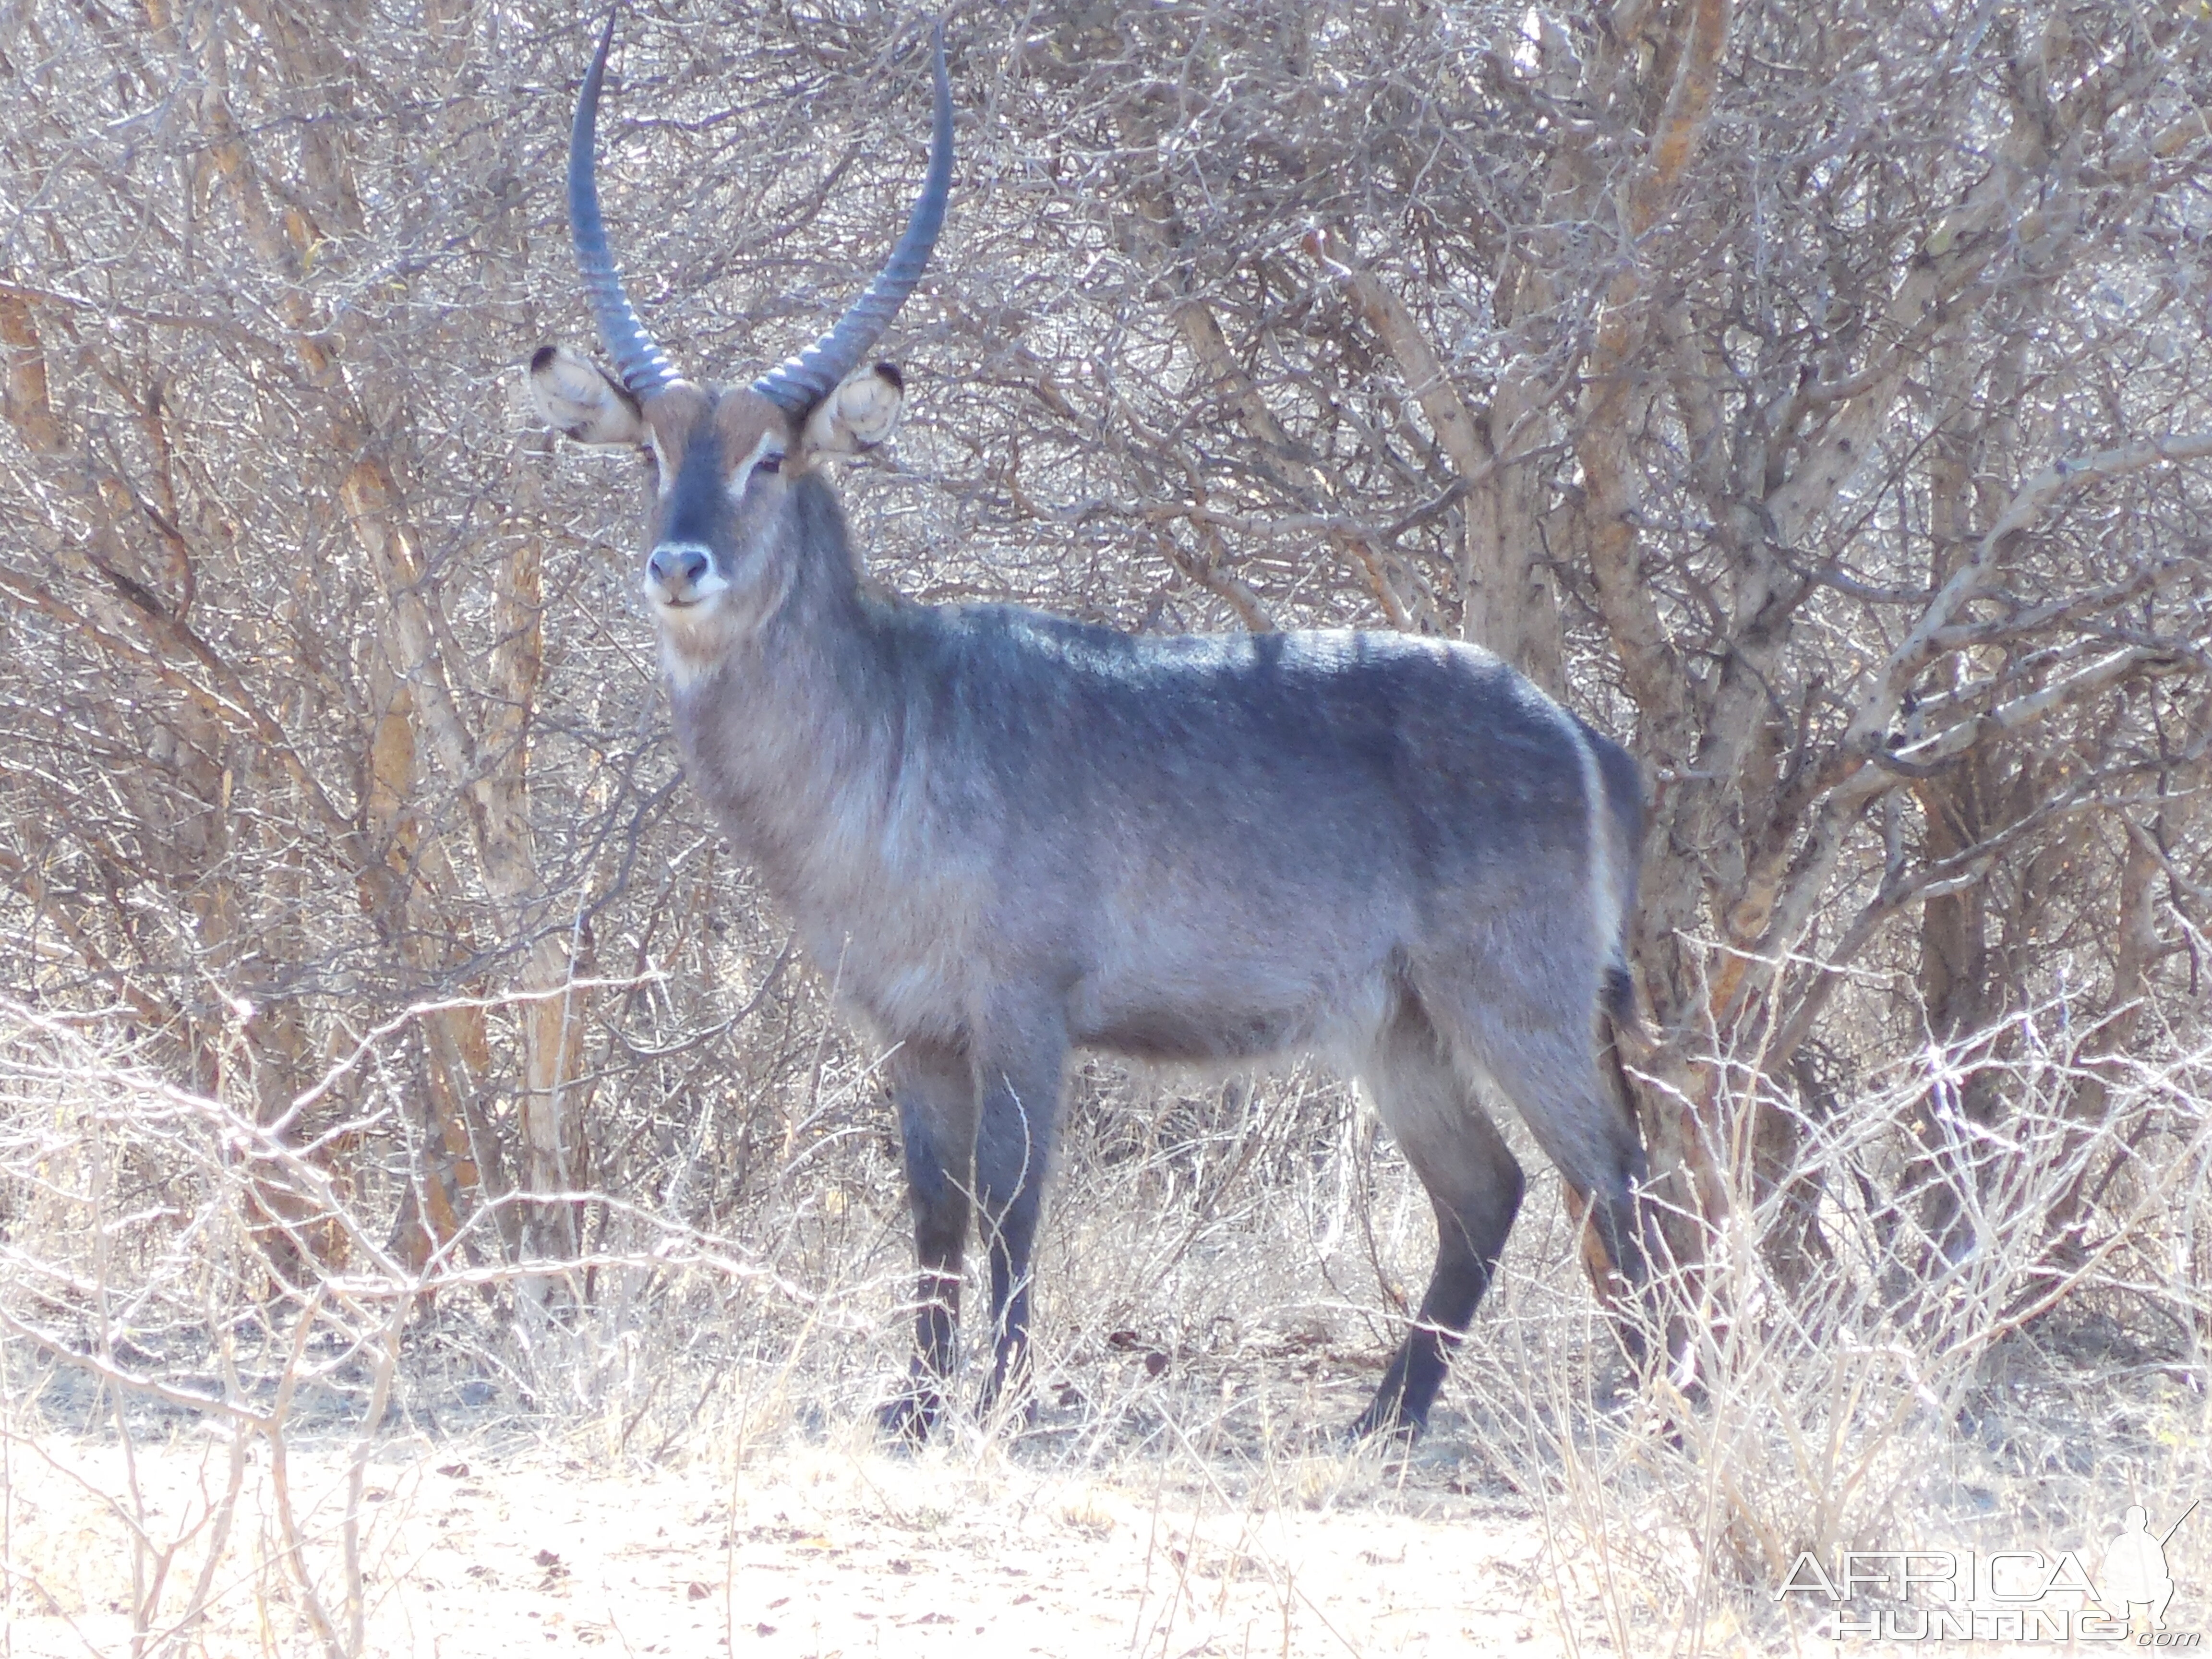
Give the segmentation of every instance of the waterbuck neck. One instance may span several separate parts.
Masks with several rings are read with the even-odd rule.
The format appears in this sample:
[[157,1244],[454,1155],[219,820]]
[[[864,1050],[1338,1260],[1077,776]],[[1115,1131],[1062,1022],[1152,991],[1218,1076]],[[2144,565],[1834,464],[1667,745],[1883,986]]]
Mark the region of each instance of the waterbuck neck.
[[675,729],[696,784],[776,898],[809,933],[822,906],[854,883],[884,878],[883,822],[901,765],[904,704],[889,605],[866,592],[841,510],[826,481],[811,474],[794,480],[769,556],[786,584],[782,599],[756,628],[732,640],[715,667],[670,683]]

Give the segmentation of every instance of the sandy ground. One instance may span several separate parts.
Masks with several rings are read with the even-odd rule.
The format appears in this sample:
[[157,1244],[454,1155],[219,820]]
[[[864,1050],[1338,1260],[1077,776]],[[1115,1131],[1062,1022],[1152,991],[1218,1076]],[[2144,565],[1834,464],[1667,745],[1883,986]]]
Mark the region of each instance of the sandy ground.
[[[870,1448],[810,1449],[673,1472],[595,1469],[544,1449],[501,1456],[416,1446],[405,1462],[381,1458],[368,1468],[362,1538],[366,1652],[451,1658],[593,1648],[619,1653],[852,1656],[882,1654],[1428,1655],[1617,1651],[1598,1587],[1548,1549],[1540,1518],[1503,1501],[1392,1494],[1387,1470],[1328,1457],[1266,1471],[1264,1498],[1141,1485],[1035,1469],[986,1446],[900,1458]],[[118,1499],[134,1480],[112,1447],[17,1443],[9,1448],[10,1600],[4,1659],[131,1653],[131,1566]],[[200,1640],[216,1657],[318,1650],[301,1622],[262,1452],[250,1474]],[[156,1545],[191,1533],[169,1574],[164,1625],[188,1603],[208,1503],[225,1485],[222,1454],[181,1443],[138,1455],[134,1479]],[[339,1534],[345,1469],[337,1451],[294,1454],[291,1480],[305,1553],[336,1624],[344,1625]]]

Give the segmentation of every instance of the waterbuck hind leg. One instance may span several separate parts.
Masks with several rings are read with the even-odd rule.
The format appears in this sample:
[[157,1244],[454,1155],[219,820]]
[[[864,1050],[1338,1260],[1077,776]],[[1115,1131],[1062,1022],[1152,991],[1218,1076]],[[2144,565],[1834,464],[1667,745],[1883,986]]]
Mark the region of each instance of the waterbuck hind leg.
[[1410,1440],[1421,1431],[1457,1346],[1489,1284],[1522,1197],[1523,1172],[1425,1016],[1410,1006],[1393,1021],[1362,1074],[1382,1116],[1431,1200],[1438,1236],[1437,1263],[1413,1327],[1386,1372],[1372,1403],[1352,1427],[1353,1438],[1390,1433]]
[[884,1433],[919,1442],[927,1438],[942,1415],[944,1383],[955,1364],[963,1255],[970,1213],[970,1175],[977,1121],[977,1097],[973,1072],[966,1054],[948,1047],[910,1041],[896,1050],[887,1066],[901,1129],[909,1198],[915,1220],[917,1266],[915,1349],[906,1383],[878,1413]]
[[1587,1203],[1587,1221],[1616,1273],[1632,1290],[1641,1291],[1649,1279],[1644,1208],[1637,1191],[1647,1171],[1644,1155],[1634,1119],[1616,1100],[1595,1064],[1592,1039],[1563,1030],[1551,1034],[1522,1032],[1486,1064],[1528,1124],[1533,1135]]
[[1552,1000],[1557,1017],[1542,1018],[1528,1001],[1514,1007],[1494,994],[1486,1000],[1467,999],[1452,1030],[1474,1066],[1492,1078],[1513,1104],[1578,1200],[1583,1218],[1613,1273],[1631,1294],[1611,1297],[1623,1342],[1632,1359],[1638,1354],[1651,1290],[1646,1242],[1652,1223],[1638,1190],[1647,1170],[1636,1120],[1615,1083],[1602,1069],[1595,1019],[1587,1004],[1561,994]]
[[1063,1091],[1065,1043],[1048,1038],[1012,1043],[979,1065],[981,1120],[976,1145],[976,1187],[981,1212],[979,1220],[989,1260],[994,1362],[978,1407],[987,1415],[1003,1400],[1018,1400],[1025,1413],[1031,1413],[1029,1335],[1032,1254]]
[[[1649,1358],[1652,1309],[1647,1304],[1655,1288],[1647,1272],[1642,1298],[1638,1296],[1638,1285],[1620,1269],[1605,1240],[1620,1231],[1622,1223],[1616,1218],[1604,1225],[1593,1215],[1589,1195],[1571,1183],[1563,1183],[1563,1203],[1570,1221],[1577,1231],[1581,1261],[1586,1279],[1609,1316],[1613,1331],[1632,1369],[1640,1369]],[[1647,1210],[1643,1218],[1647,1259],[1650,1252],[1652,1219]]]

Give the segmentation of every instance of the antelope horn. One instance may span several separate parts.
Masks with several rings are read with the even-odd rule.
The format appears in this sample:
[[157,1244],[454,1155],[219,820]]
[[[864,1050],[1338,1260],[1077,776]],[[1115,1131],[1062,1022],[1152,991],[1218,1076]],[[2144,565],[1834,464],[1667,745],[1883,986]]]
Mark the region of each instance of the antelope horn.
[[621,382],[635,396],[646,398],[681,377],[647,331],[627,295],[609,246],[601,216],[595,179],[595,133],[598,103],[615,26],[615,13],[611,10],[598,49],[582,84],[574,118],[568,165],[568,206],[573,245],[582,282],[591,302],[602,342],[613,357]]
[[753,381],[752,389],[795,416],[803,416],[852,372],[875,343],[921,278],[942,224],[950,191],[953,155],[952,120],[942,20],[937,21],[933,33],[934,109],[931,149],[926,180],[903,232],[880,274],[832,328],[803,352]]

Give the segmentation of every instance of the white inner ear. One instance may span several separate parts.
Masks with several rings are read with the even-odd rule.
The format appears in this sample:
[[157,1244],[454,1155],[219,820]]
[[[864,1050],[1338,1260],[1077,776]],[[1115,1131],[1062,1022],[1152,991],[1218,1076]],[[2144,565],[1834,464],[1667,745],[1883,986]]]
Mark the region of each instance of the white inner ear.
[[594,365],[563,346],[540,354],[532,365],[530,381],[533,401],[547,423],[576,441],[593,447],[634,446],[646,440],[646,427],[635,405]]
[[872,366],[848,378],[827,397],[809,418],[803,442],[809,456],[853,455],[878,446],[890,437],[897,422],[903,402],[902,390],[888,377]]

